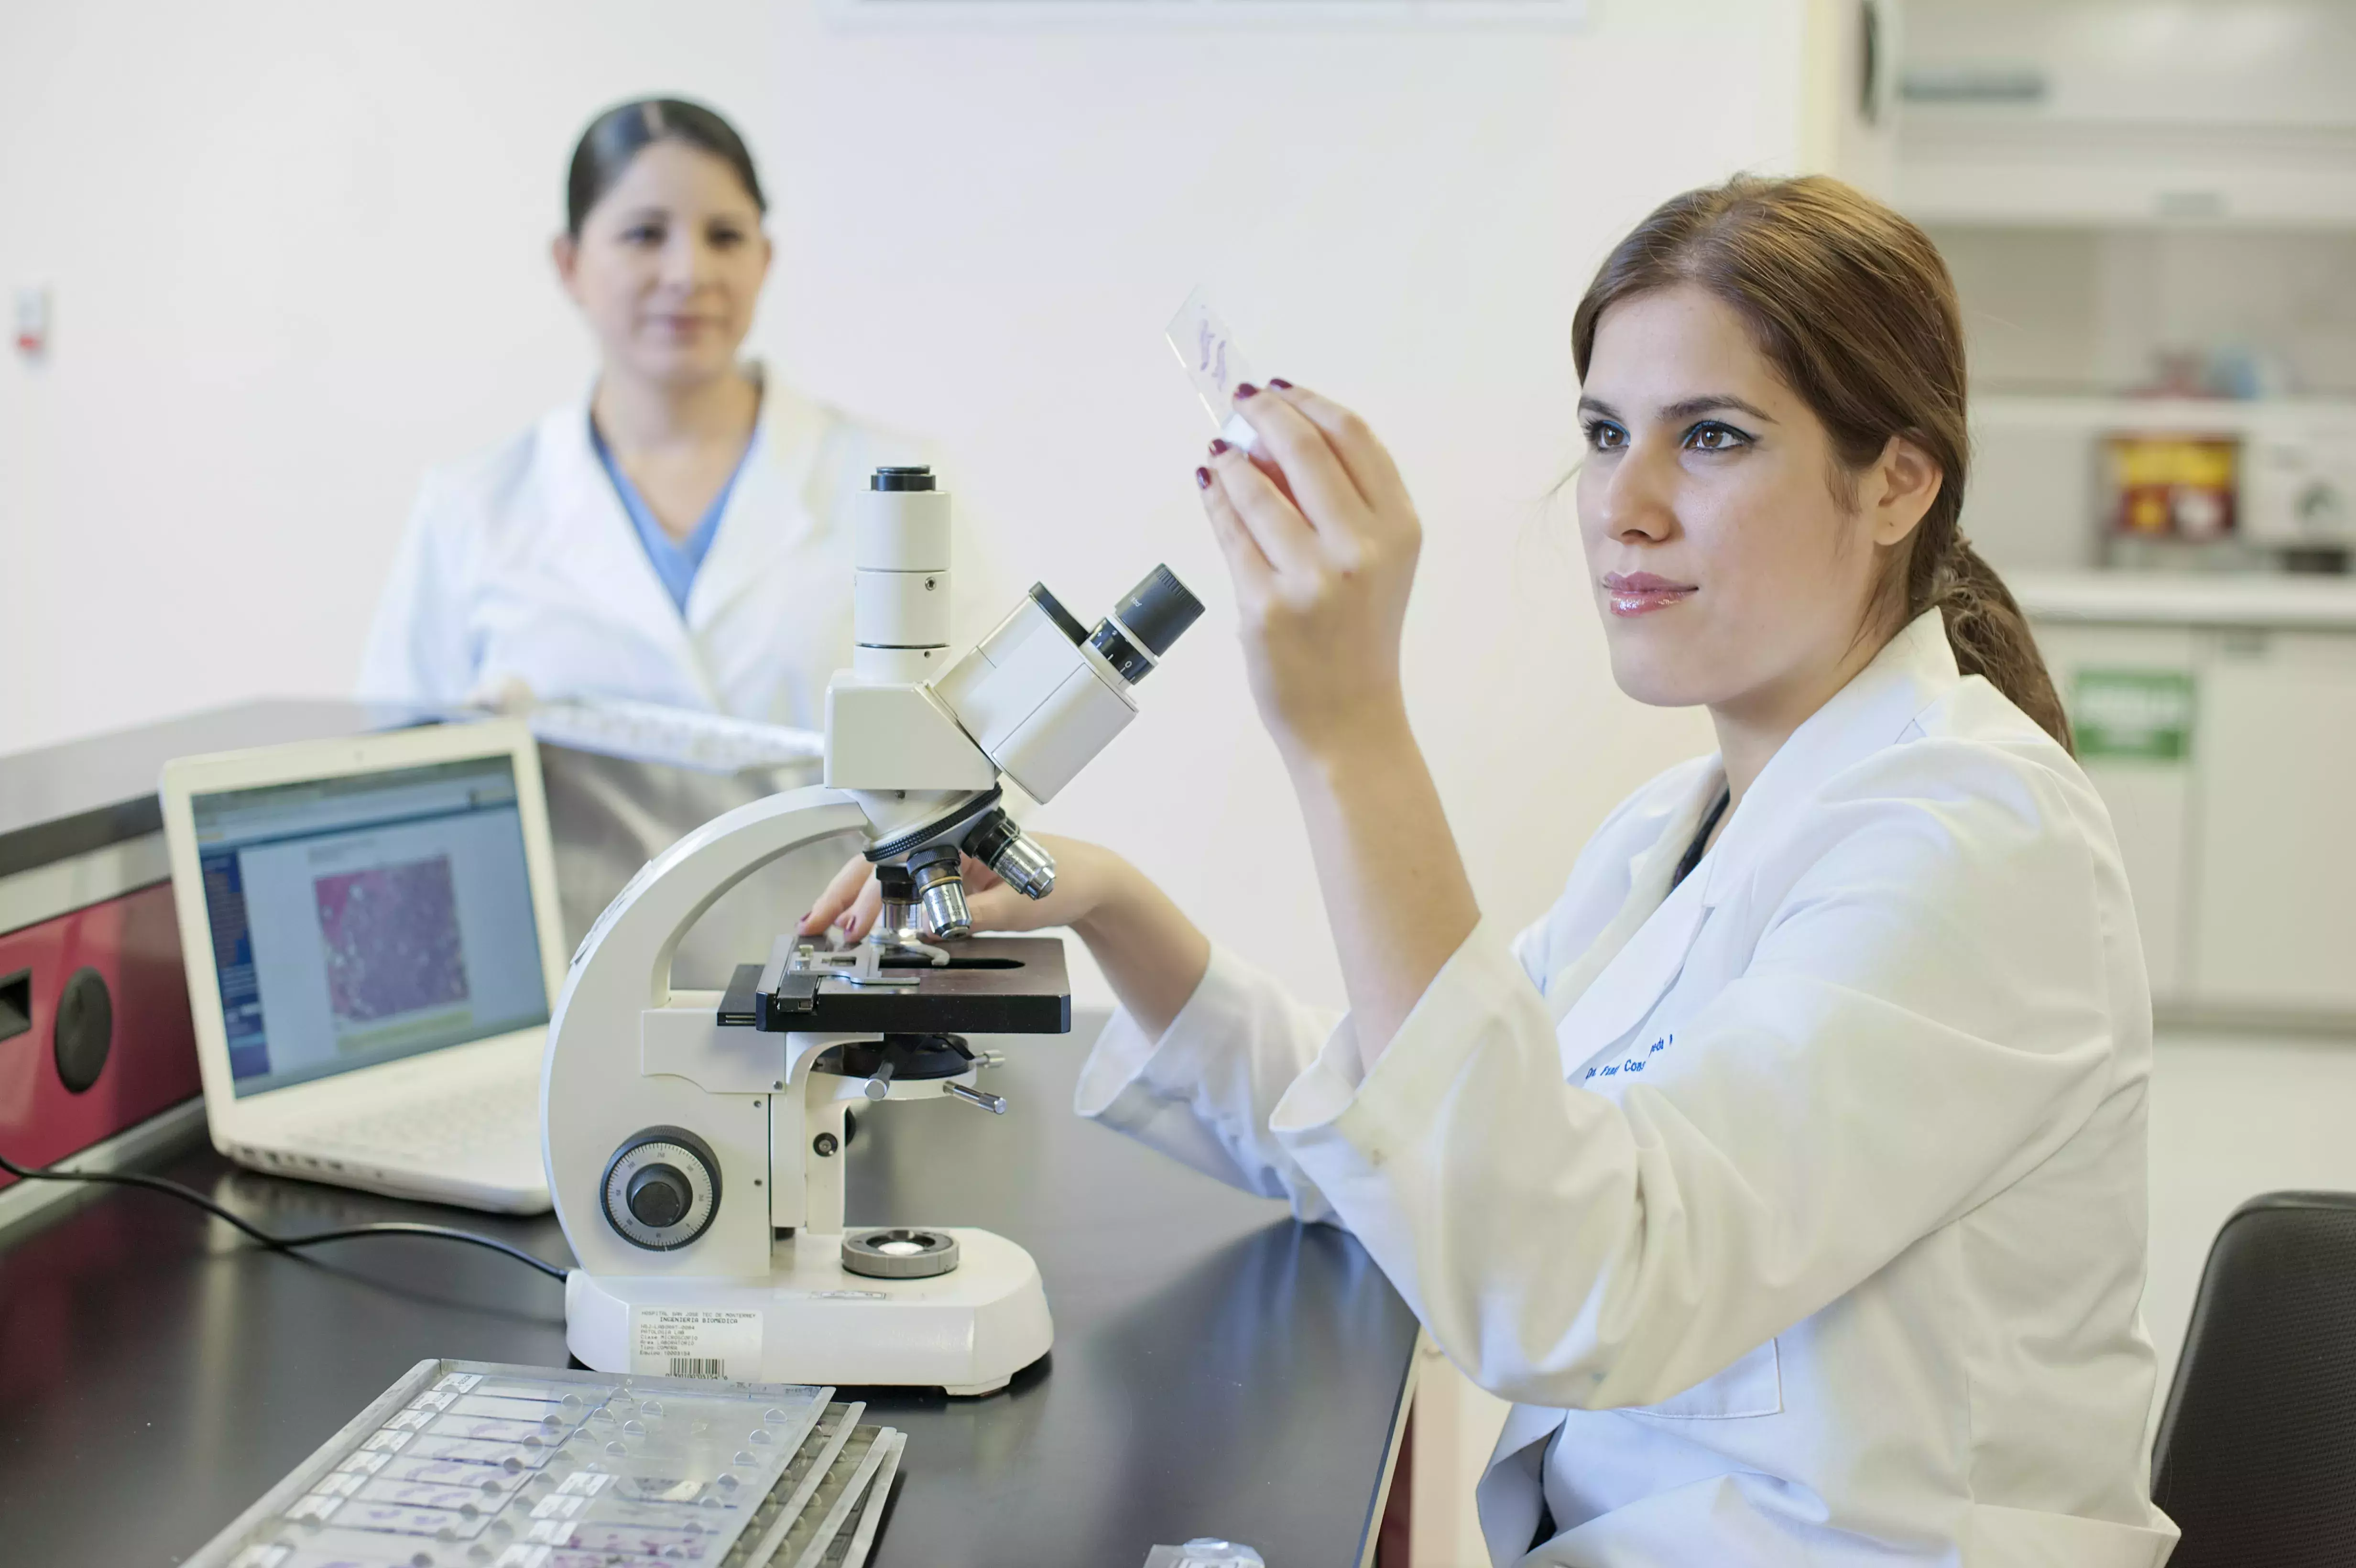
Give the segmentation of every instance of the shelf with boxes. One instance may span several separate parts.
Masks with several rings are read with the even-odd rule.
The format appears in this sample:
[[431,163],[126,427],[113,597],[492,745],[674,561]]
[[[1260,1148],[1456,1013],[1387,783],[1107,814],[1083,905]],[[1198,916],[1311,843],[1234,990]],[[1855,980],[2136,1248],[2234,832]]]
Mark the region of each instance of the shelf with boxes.
[[2088,565],[2346,571],[2356,543],[2356,399],[2315,397],[2253,400],[1998,394],[1980,396],[1972,403],[1975,441],[1982,464],[1967,503],[1966,528],[1990,546],[1991,559],[2017,567],[2047,568]]

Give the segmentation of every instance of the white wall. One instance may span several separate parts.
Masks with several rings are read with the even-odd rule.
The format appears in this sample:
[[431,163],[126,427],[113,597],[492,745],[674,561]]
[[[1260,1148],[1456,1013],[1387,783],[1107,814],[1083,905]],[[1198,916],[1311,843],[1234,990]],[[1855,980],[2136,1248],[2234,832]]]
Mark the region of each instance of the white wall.
[[1598,5],[1588,32],[845,31],[806,3],[412,5],[382,16],[256,0],[203,8],[92,2],[13,9],[0,74],[0,285],[49,284],[58,323],[48,362],[0,364],[0,751],[262,693],[342,690],[419,470],[499,438],[584,384],[591,361],[544,262],[570,138],[597,106],[649,89],[705,95],[744,123],[775,188],[781,261],[755,342],[791,379],[863,414],[937,439],[957,491],[996,525],[1007,568],[1095,605],[1164,557],[1213,604],[1211,618],[1145,690],[1149,720],[1055,805],[1046,821],[1126,845],[1229,939],[1329,997],[1337,986],[1292,806],[1246,702],[1222,576],[1186,477],[1208,430],[1159,336],[1178,301],[1205,280],[1261,366],[1352,400],[1391,438],[1423,504],[1430,540],[1410,635],[1415,710],[1485,901],[1515,922],[1542,906],[1593,821],[1636,781],[1705,742],[1695,716],[1639,709],[1611,688],[1576,569],[1569,510],[1543,499],[1575,453],[1567,328],[1577,293],[1609,240],[1663,195],[1741,166],[1788,166],[1798,133],[1800,5]]

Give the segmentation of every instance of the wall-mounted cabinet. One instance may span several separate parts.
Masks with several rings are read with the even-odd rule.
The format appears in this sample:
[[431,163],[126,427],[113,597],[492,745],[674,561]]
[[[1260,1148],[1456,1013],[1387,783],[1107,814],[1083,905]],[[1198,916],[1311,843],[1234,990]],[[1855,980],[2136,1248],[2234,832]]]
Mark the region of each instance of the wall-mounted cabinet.
[[1928,227],[1955,277],[1969,343],[1976,449],[1965,527],[2001,570],[2048,571],[2102,566],[2346,571],[2356,564],[2356,5],[2331,0],[1908,0],[1896,15],[1897,64],[1889,188],[1895,205]]
[[2003,571],[2054,571],[2095,566],[2112,558],[2119,508],[2111,458],[2114,439],[2173,434],[2229,442],[2230,505],[2223,566],[2278,565],[2297,553],[2356,550],[2356,234],[1934,226],[1930,229],[1956,280],[1967,335],[1976,460],[1965,498],[1965,528]]
[[1895,186],[1899,205],[1926,221],[1977,224],[2356,226],[2356,7],[2332,0],[1908,0],[1903,15]]
[[2070,571],[2119,560],[2134,542],[2120,537],[2122,443],[2144,447],[2179,438],[2222,446],[2229,505],[2222,517],[2229,529],[2214,542],[2233,553],[2231,564],[2254,568],[2286,560],[2343,565],[2356,550],[2356,399],[2289,397],[2248,400],[1993,393],[1971,400],[1975,462],[1965,499],[1965,530],[2001,571]]

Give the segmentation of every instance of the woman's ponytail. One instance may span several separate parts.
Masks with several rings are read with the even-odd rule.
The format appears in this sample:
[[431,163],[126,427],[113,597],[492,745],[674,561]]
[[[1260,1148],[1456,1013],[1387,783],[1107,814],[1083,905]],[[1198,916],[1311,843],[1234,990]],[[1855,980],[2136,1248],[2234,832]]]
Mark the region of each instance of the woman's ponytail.
[[2037,647],[2024,614],[1998,575],[1958,532],[1944,560],[1934,565],[1926,602],[1912,608],[1917,611],[1935,605],[1941,612],[1948,640],[1961,674],[1981,676],[2067,750],[2074,751],[2072,732],[2057,689]]
[[1699,286],[1738,312],[1777,371],[1825,424],[1840,464],[1856,474],[1879,458],[1894,437],[1911,442],[1940,467],[1942,485],[1876,603],[1905,617],[1878,630],[1886,636],[1936,604],[1962,672],[1983,677],[2063,746],[2072,746],[2071,727],[2022,614],[1999,578],[1960,536],[1959,521],[1969,462],[1964,338],[1954,282],[1935,246],[1917,225],[1856,189],[1822,175],[1774,180],[1744,176],[1674,197],[1644,219],[1609,256],[1575,312],[1572,333],[1574,362],[1584,379],[1601,313],[1615,301],[1680,285]]

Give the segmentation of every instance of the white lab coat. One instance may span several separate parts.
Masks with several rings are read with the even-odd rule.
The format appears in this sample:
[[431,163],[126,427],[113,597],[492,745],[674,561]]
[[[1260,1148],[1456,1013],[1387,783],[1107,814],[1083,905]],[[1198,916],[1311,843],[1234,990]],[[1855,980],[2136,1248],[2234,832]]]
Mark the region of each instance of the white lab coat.
[[[765,386],[757,440],[739,474],[682,613],[663,588],[591,442],[588,396],[557,409],[498,449],[427,475],[378,609],[356,686],[359,696],[431,707],[509,700],[519,682],[537,699],[622,697],[809,729],[824,727],[826,684],[851,657],[852,510],[876,466],[935,461],[918,443],[877,432],[771,381]],[[544,747],[542,760],[568,943],[578,935],[648,858],[710,817],[777,789],[814,782],[812,768],[762,771],[723,778]],[[680,985],[724,986],[736,961],[759,957],[807,906],[811,864],[766,870],[737,885],[687,938],[673,971]],[[978,549],[965,506],[953,500],[953,636],[969,644],[1013,604]],[[812,852],[831,871],[843,848]]]
[[[851,643],[851,507],[875,466],[931,461],[915,443],[875,432],[773,382],[765,388],[758,441],[737,479],[682,614],[665,591],[591,443],[587,398],[552,411],[530,430],[484,455],[434,471],[426,477],[371,628],[356,688],[361,697],[427,704],[500,699],[518,680],[541,700],[612,695],[816,730],[824,724],[824,691],[831,672],[849,664]],[[987,629],[976,617],[1012,607],[980,603],[983,564],[964,547],[971,532],[961,524],[955,543],[956,635],[970,642]]]
[[1472,1381],[1516,1403],[1477,1497],[1496,1564],[2159,1564],[2177,1532],[2147,1498],[2143,1440],[2156,1364],[2137,1314],[2146,1269],[2146,1099],[2151,1019],[2140,943],[2107,814],[2079,768],[1985,680],[1960,678],[1935,611],[1918,620],[1781,748],[1685,883],[1667,882],[1723,776],[1714,757],[1673,768],[1618,807],[1588,845],[1553,911],[1514,941],[1484,921],[1449,960],[1370,1072],[1350,1033],[1224,953],[1158,1041],[1117,1017],[1083,1072],[1077,1106],[1208,1171],[1349,1227]]

